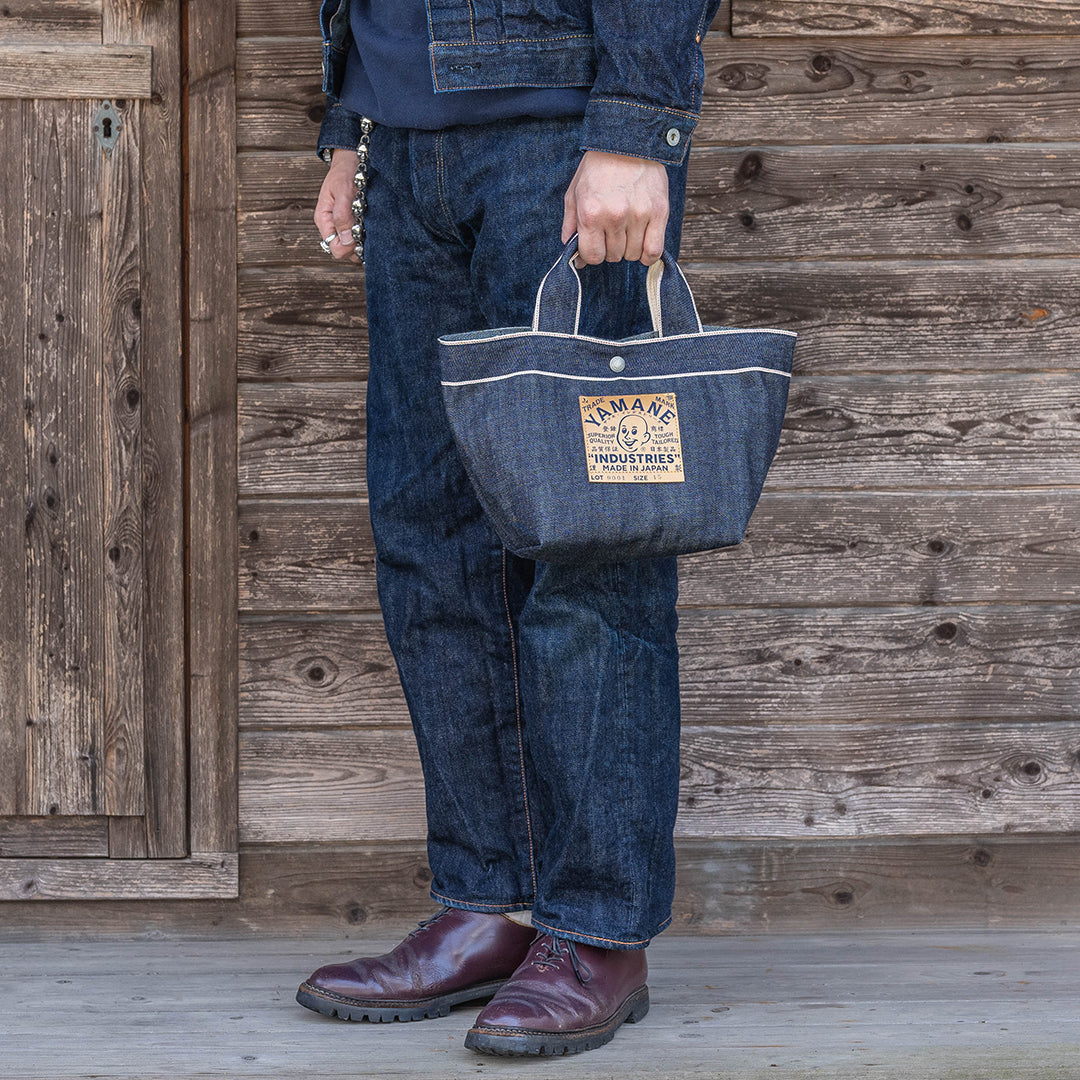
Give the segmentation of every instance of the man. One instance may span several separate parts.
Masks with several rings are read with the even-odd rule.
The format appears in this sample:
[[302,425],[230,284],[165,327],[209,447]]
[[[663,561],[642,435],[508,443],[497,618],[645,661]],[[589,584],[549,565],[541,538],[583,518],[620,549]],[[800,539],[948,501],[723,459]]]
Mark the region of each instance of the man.
[[444,906],[386,956],[321,968],[302,984],[297,999],[307,1007],[341,1018],[383,1020],[445,1015],[452,1005],[493,995],[465,1039],[473,1050],[501,1054],[558,1054],[596,1048],[649,1009],[644,948],[669,922],[674,883],[673,828],[677,804],[679,719],[674,558],[583,567],[528,562],[505,550],[475,499],[442,411],[436,339],[440,334],[526,324],[540,278],[575,232],[584,288],[582,334],[615,339],[649,329],[643,269],[679,246],[688,144],[700,110],[703,70],[700,43],[720,0],[324,0],[321,13],[327,107],[318,146],[330,163],[314,215],[325,248],[337,259],[359,262],[351,232],[362,115],[372,118],[364,241],[371,363],[368,391],[368,479],[381,608],[412,718],[424,774],[433,899]]

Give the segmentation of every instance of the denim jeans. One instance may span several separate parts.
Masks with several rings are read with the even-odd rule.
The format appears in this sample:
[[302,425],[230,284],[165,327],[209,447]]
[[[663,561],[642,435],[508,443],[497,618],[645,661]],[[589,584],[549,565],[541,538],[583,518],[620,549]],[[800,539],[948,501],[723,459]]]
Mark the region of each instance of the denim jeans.
[[[432,898],[449,906],[489,913],[533,908],[533,924],[554,935],[602,947],[641,948],[669,923],[674,881],[673,835],[679,776],[679,718],[675,559],[652,560],[583,567],[522,560],[505,550],[470,488],[442,409],[437,342],[438,335],[530,322],[537,284],[559,254],[563,197],[580,159],[580,118],[522,119],[434,131],[376,128],[372,136],[365,249],[371,366],[367,405],[368,477],[380,603],[411,715],[425,782]],[[622,262],[584,271],[583,333],[614,338],[642,332],[650,326],[641,264]],[[672,207],[667,249],[677,253],[685,188],[685,166],[668,166]]]

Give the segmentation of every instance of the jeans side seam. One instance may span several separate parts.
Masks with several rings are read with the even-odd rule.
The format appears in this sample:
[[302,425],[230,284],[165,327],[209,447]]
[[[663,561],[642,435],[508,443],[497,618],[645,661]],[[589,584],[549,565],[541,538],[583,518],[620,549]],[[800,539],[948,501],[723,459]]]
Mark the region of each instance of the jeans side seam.
[[516,641],[508,596],[506,571],[507,553],[505,545],[502,549],[502,586],[504,606],[510,635],[511,657],[512,661],[515,703],[515,715],[519,754],[519,760],[529,853],[529,860],[533,894],[537,895],[537,888],[532,831],[525,769],[520,695]]
[[[625,582],[623,565],[617,562],[614,567],[615,590],[618,599],[619,621],[616,630],[616,679],[620,689],[621,723],[621,759],[622,787],[621,798],[624,835],[632,833],[634,817],[632,803],[634,795],[630,764],[630,742],[631,706],[628,683],[626,649],[623,630],[625,615]],[[631,921],[638,911],[640,900],[637,879],[630,882],[632,892],[629,901],[629,914]]]

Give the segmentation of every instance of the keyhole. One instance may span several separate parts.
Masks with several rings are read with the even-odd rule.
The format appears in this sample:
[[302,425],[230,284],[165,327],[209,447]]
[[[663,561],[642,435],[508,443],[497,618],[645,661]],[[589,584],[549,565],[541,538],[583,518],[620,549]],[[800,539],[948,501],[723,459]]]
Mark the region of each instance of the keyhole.
[[103,124],[103,137],[106,139],[112,139],[112,122],[109,117],[105,117],[102,122]]

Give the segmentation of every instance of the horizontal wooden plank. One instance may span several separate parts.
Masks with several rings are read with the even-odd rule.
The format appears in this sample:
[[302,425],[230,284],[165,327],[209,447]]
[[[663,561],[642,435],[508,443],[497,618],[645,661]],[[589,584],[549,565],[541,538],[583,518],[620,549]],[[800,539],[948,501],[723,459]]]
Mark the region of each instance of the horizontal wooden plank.
[[[241,612],[278,611],[283,602],[292,610],[323,611],[329,597],[339,596],[346,606],[365,611],[379,610],[374,577],[374,550],[367,504],[356,500],[324,502],[258,501],[241,500],[238,507],[239,545],[239,602]],[[300,549],[292,545],[299,540]]]
[[240,721],[242,728],[336,727],[371,724],[405,725],[409,718],[396,669],[379,615],[330,619],[309,617],[278,618],[252,617],[241,620],[239,673]]
[[[771,723],[798,717],[856,721],[869,715],[913,722],[923,717],[1016,716],[1069,718],[1072,714],[1071,696],[1080,690],[1075,672],[1069,667],[1068,649],[1079,647],[1080,630],[1064,606],[1008,607],[821,609],[683,609],[681,624],[683,711],[686,722],[715,723],[730,716]],[[246,618],[241,625],[240,668],[240,716],[243,729],[333,728],[408,724],[408,714],[389,647],[378,616],[296,617]]]
[[1069,254],[1077,251],[1080,214],[1080,145],[1066,143],[1053,145],[766,147],[749,150],[702,146],[691,157],[682,255],[683,259],[875,257]]
[[152,50],[151,46],[73,44],[55,45],[33,44],[0,44],[0,97],[19,98],[150,98],[152,91]]
[[[1073,396],[1076,376],[1015,374],[949,375],[803,376],[796,365],[780,447],[767,482],[767,490],[821,489],[954,488],[1080,485],[1080,423]],[[365,459],[363,436],[363,384],[303,384],[243,383],[240,388],[239,470],[241,496],[268,495],[365,494]]]
[[[875,258],[1071,254],[1080,249],[1080,145],[1067,143],[1050,145],[906,146],[699,147],[691,156],[682,247],[683,260]],[[311,213],[326,167],[306,153],[254,152],[238,155],[242,197],[238,221],[239,260],[242,266],[321,265],[327,260],[319,248]],[[355,266],[344,264],[327,284],[345,303],[354,288],[360,293],[361,274]]]
[[886,929],[925,927],[1022,926],[1071,924],[1080,877],[1080,846],[1065,838],[982,836],[959,835],[946,839],[909,840],[883,837],[868,841],[779,842],[681,840],[677,845],[677,887],[672,931],[676,933],[723,933],[759,928],[772,931]]
[[236,0],[236,27],[237,37],[280,36],[295,36],[299,28],[318,28],[319,0]]
[[102,0],[4,0],[0,25],[0,39],[6,43],[39,43],[52,45],[69,42],[102,42]]
[[240,734],[240,843],[291,842],[332,842],[348,840],[407,840],[423,838],[426,827],[423,787],[415,744],[410,730],[399,728],[350,731],[250,731]]
[[1080,39],[1068,37],[956,38],[725,38],[715,35],[705,42],[706,71],[704,99],[696,140],[745,146],[760,143],[905,143],[1075,140],[1075,115],[1080,103]]
[[[664,935],[836,930],[846,933],[921,927],[1030,927],[1070,922],[1080,884],[1080,847],[1071,838],[958,836],[947,839],[904,840],[884,837],[870,841],[757,841],[680,839],[677,843],[677,882],[672,928]],[[377,932],[396,937],[410,924],[431,914],[430,874],[422,841],[336,845],[251,845],[240,850],[240,897],[236,900],[117,902],[93,906],[94,933],[159,938],[163,935],[278,935],[292,939],[305,934],[331,936],[344,940]],[[82,901],[57,901],[49,903],[5,902],[0,939],[8,942],[86,938],[88,906]]]
[[[159,937],[163,934],[229,935],[237,938],[266,933],[291,937],[304,932],[353,936],[386,926],[400,932],[435,909],[429,894],[430,875],[422,842],[397,844],[246,846],[239,854],[239,898],[231,900],[168,901],[117,901],[93,907],[95,933]],[[26,940],[37,934],[85,938],[87,931],[87,904],[74,901],[46,903],[6,902],[1,909],[0,941]]]
[[367,325],[362,273],[358,276],[349,274],[348,264],[315,267],[263,268],[243,268],[238,275],[238,374],[241,381],[283,379],[306,381],[324,378],[358,381],[367,377]]
[[865,35],[905,36],[909,35],[972,34],[1015,35],[1056,33],[1072,36],[1080,32],[1080,5],[1068,0],[1034,0],[1030,3],[1010,0],[872,0],[731,0],[731,33],[735,36]]
[[[867,718],[914,722],[927,718],[1024,717],[1037,721],[1075,717],[1079,675],[1073,659],[1080,644],[1080,616],[1071,605],[1008,605],[829,608],[729,608],[682,610],[679,631],[683,720],[691,724],[717,724],[734,717],[746,722],[857,721]],[[312,700],[322,692],[325,710],[336,685],[332,669],[322,658],[349,672],[375,665],[371,704],[357,697],[363,682],[338,690],[332,710],[338,724],[405,722],[404,712],[395,713],[389,656],[375,631],[361,623],[343,625],[336,640],[330,633],[317,639],[322,649],[313,665],[323,670],[323,680],[314,679],[303,648],[275,662],[278,671],[291,663],[298,669],[294,679],[307,677],[306,698],[294,692],[296,727],[316,708]],[[246,725],[259,725],[260,710],[251,710],[249,700],[243,714]],[[325,693],[317,685],[330,682]]]
[[243,495],[296,491],[317,491],[359,494],[366,490],[365,422],[364,415],[366,383],[313,384],[312,383],[241,383],[238,388],[239,460],[238,486]]
[[[1058,602],[1076,599],[1080,593],[1079,494],[1075,489],[1018,491],[765,493],[756,508],[743,545],[680,559],[680,604],[684,607],[739,605],[936,604],[983,602]],[[244,501],[241,505],[241,606],[246,610],[376,611],[373,548],[366,503],[328,498],[323,501]],[[303,683],[311,693],[323,693],[304,677]],[[346,686],[334,683],[334,696],[347,692]]]
[[[723,5],[712,32],[719,35],[729,8],[733,36],[778,36],[858,34],[901,36],[916,34],[1071,34],[1080,30],[1080,6],[1070,0],[1034,0],[1028,3],[1011,0],[897,0],[734,0]],[[237,37],[295,36],[298,28],[317,26],[318,0],[270,0],[240,0],[237,7]],[[87,8],[100,0],[63,0],[68,5]]]
[[907,376],[817,376],[793,380],[780,448],[766,484],[773,490],[834,487],[841,489],[907,487],[956,488],[1062,485],[1080,484],[1080,422],[1074,402],[1075,375],[932,375],[920,374]]
[[793,493],[769,492],[759,501],[743,544],[721,551],[680,558],[680,604],[689,607],[716,605],[956,604],[998,602],[1054,603],[1080,599],[1080,490],[1034,490],[1023,492],[991,491],[982,492],[881,494],[869,492]]
[[50,901],[54,900],[224,898],[237,896],[238,865],[235,853],[192,854],[186,859],[0,859],[0,900]]
[[109,854],[108,819],[104,817],[67,817],[49,816],[45,817],[0,817],[0,858],[23,857],[103,857]]
[[679,635],[683,715],[688,723],[722,723],[730,718],[767,723],[876,720],[917,723],[921,720],[1024,717],[1034,721],[1075,718],[1080,692],[1080,668],[1074,663],[1080,643],[1080,614],[1073,605],[1011,605],[844,608],[701,609],[681,613]]
[[[706,73],[701,121],[696,142],[733,144],[971,142],[1074,140],[1080,97],[1080,39],[1047,35],[1016,38],[869,38],[735,39],[713,33],[704,40]],[[238,92],[237,138],[239,149],[300,150],[312,154],[324,111],[318,34],[305,36],[244,39],[238,42]]]
[[[529,1074],[545,1080],[556,1076],[666,1080],[820,1080],[858,1080],[874,1074],[896,1080],[1047,1080],[1074,1076],[1080,1068],[1080,1050],[1070,1009],[1074,991],[1073,959],[1080,937],[1070,926],[1043,927],[1041,933],[998,929],[789,935],[758,935],[707,942],[665,935],[649,949],[651,1008],[647,1023],[623,1027],[598,1064],[589,1059],[529,1062]],[[465,1006],[443,1021],[341,1030],[298,1009],[292,1000],[295,984],[316,965],[380,954],[393,945],[405,927],[399,923],[393,935],[359,937],[350,943],[303,939],[56,943],[5,947],[0,957],[21,986],[7,1009],[5,1080],[81,1080],[89,1074],[116,1080],[160,1080],[213,1076],[228,1061],[230,1074],[250,1080],[353,1080],[361,1066],[365,1080],[470,1080],[491,1071],[461,1046],[462,1032],[480,1005]],[[507,1074],[524,1068],[518,1061],[495,1066]]]
[[[958,833],[1071,833],[1080,815],[1080,724],[1075,720],[1037,722],[997,722],[818,724],[783,722],[766,725],[684,726],[681,743],[682,772],[677,836],[700,838],[781,838],[954,835]],[[244,843],[422,839],[426,828],[423,786],[412,731],[404,729],[361,729],[312,732],[247,731],[241,734],[241,836]]]
[[[799,331],[798,362],[800,374],[823,374],[1077,370],[1080,365],[1080,295],[1073,284],[1075,260],[1003,258],[940,260],[823,259],[819,260],[688,262],[682,261],[704,322],[720,325],[777,327]],[[345,267],[247,267],[240,272],[240,330],[238,365],[243,380],[361,380],[367,376],[367,342],[362,282]]]
[[1073,832],[1080,812],[1080,723],[1075,720],[1032,724],[995,723],[806,725],[796,722],[760,728],[743,725],[693,729],[682,739],[679,833],[684,836],[710,837],[720,830],[743,836],[809,836],[950,835],[959,832]]
[[703,320],[717,325],[777,327],[798,330],[797,361],[799,374],[897,373],[970,371],[982,377],[996,370],[1076,370],[1080,360],[1076,344],[1080,326],[1080,297],[1073,285],[1073,259],[983,259],[959,260],[853,260],[684,264]]
[[[299,29],[318,28],[319,0],[237,0],[237,38],[272,36],[294,37]],[[726,0],[720,15],[726,14]]]

